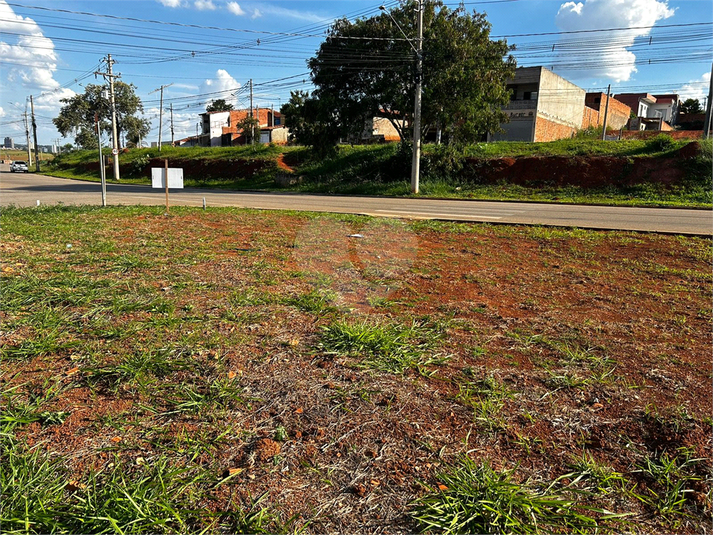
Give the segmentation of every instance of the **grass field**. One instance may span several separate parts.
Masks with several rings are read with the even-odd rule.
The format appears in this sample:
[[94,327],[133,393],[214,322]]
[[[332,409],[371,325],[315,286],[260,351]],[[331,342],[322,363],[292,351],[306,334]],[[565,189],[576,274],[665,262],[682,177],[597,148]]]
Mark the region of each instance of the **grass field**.
[[209,210],[143,208],[138,207],[3,209],[0,275],[0,342],[2,383],[0,520],[3,533],[354,533],[426,531],[436,533],[702,533],[709,529],[713,498],[711,472],[711,241],[699,238],[632,233],[393,220],[230,209]]

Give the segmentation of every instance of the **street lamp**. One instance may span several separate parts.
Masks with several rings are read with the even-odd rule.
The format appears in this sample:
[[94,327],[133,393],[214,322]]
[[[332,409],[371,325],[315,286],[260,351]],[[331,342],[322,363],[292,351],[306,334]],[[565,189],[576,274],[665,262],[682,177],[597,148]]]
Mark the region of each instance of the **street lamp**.
[[418,0],[418,36],[415,48],[412,42],[390,13],[383,5],[378,8],[385,12],[391,19],[404,36],[411,47],[415,51],[417,60],[416,87],[414,110],[413,156],[412,158],[411,189],[412,193],[419,193],[420,171],[421,131],[420,132],[421,120],[422,88],[423,54],[422,53],[423,47],[423,0]]

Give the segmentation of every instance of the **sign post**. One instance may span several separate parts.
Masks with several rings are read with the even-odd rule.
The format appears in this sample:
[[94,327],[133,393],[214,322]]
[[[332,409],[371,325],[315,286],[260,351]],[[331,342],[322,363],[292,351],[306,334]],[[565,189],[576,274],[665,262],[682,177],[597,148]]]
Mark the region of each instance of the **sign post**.
[[165,198],[166,212],[168,215],[169,209],[169,187],[176,189],[183,189],[183,168],[168,168],[168,159],[165,159],[165,168],[152,168],[152,189],[165,189]]

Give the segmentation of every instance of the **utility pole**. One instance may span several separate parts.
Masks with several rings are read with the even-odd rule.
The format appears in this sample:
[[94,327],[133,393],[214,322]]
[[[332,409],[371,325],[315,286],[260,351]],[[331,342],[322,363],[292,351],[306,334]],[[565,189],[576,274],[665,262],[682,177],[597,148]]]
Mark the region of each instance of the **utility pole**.
[[713,100],[713,65],[711,72],[712,73],[709,87],[709,91],[707,101],[707,105],[706,114],[704,122],[704,137],[709,140],[710,134],[713,110],[712,102]]
[[416,89],[414,111],[413,156],[412,162],[411,183],[411,189],[412,193],[419,193],[421,134],[420,130],[421,120],[422,86],[423,64],[423,28],[424,0],[418,0],[418,34],[416,46],[415,48],[411,40],[383,4],[379,9],[385,12],[391,19],[398,28],[416,54],[417,63],[416,78]]
[[107,73],[101,72],[94,72],[95,76],[100,75],[109,80],[110,92],[110,100],[112,127],[112,145],[113,163],[114,177],[118,182],[120,179],[119,164],[119,145],[114,88],[114,78],[119,78],[121,75],[114,75],[112,70],[114,62],[109,54],[108,53],[105,61],[107,65]]
[[159,153],[161,151],[162,129],[163,100],[163,89],[169,87],[174,84],[169,84],[161,86],[155,90],[147,94],[155,93],[156,91],[160,91],[160,104],[159,123],[158,146]]
[[423,0],[418,0],[418,36],[416,53],[417,57],[416,88],[414,117],[413,152],[411,180],[411,189],[412,193],[419,193],[420,169],[421,131],[420,133],[421,121],[422,85],[423,63],[423,17],[424,11]]
[[607,97],[603,122],[602,139],[603,140],[607,139],[606,138],[607,121],[610,93],[611,86],[609,83],[607,90]]
[[40,173],[40,165],[38,145],[37,136],[37,130],[35,117],[34,110],[33,96],[31,94],[30,98],[31,110],[31,115],[33,134],[34,143],[35,149],[35,162],[36,172]]
[[171,102],[170,109],[171,131],[171,141],[172,147],[174,144],[174,130],[173,111],[173,106]]
[[[249,82],[250,86],[250,115],[251,119],[254,118],[253,111],[253,81],[251,78]],[[251,145],[254,145],[255,131],[254,125],[251,122]]]
[[29,123],[27,111],[27,107],[24,114],[25,129],[26,133],[27,153],[28,160],[27,165],[28,163],[28,168],[31,166],[32,162],[31,150],[31,146],[29,134]]

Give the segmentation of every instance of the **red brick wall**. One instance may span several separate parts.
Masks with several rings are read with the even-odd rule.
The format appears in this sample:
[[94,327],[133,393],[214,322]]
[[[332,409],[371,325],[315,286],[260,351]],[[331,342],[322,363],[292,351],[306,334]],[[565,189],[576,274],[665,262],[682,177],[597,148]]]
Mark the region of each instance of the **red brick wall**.
[[[613,98],[609,98],[609,105],[607,121],[608,127],[617,130],[626,125],[631,114],[631,108],[625,104]],[[604,97],[602,104],[602,108],[600,108],[601,121],[603,125],[603,114],[604,106],[606,106],[606,97]]]
[[676,140],[683,139],[703,139],[703,130],[695,131],[691,130],[691,131],[677,130],[661,132],[663,131],[631,131],[625,130],[621,133],[623,134],[622,139],[648,139],[656,136],[662,134],[669,136]]
[[586,129],[591,127],[595,127],[599,126],[599,117],[600,115],[598,110],[585,106],[584,111],[582,125],[582,129]]
[[[625,126],[627,123],[631,113],[631,108],[613,98],[610,98],[607,119],[607,123],[608,129],[617,130]],[[599,110],[585,106],[582,126],[583,129],[590,127],[598,127],[603,125],[604,116],[606,107],[607,96],[602,95]]]
[[536,118],[534,142],[539,142],[554,141],[554,140],[571,138],[576,131],[575,128],[550,121],[538,115]]

